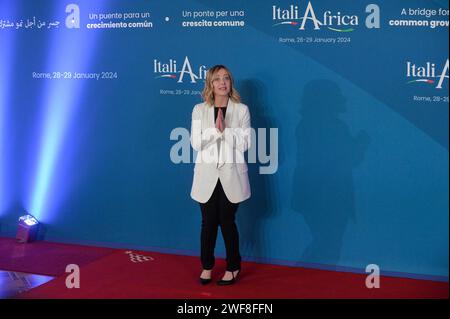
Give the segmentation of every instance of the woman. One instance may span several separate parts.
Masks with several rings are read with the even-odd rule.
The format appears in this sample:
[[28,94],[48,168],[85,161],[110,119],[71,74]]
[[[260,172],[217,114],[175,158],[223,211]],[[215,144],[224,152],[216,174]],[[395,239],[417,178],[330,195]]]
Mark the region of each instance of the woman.
[[201,261],[203,268],[199,281],[203,284],[211,283],[211,273],[215,263],[214,251],[218,229],[220,225],[226,249],[226,259],[227,267],[222,279],[216,282],[220,285],[229,285],[235,282],[241,268],[241,257],[239,251],[239,236],[237,227],[235,223],[235,216],[239,203],[251,197],[247,165],[243,154],[250,146],[250,114],[247,106],[241,103],[239,94],[234,87],[231,73],[224,65],[217,65],[208,70],[202,95],[204,102],[195,106],[192,113],[191,138],[191,145],[197,152],[191,195],[193,199],[200,203],[202,216],[201,235]]

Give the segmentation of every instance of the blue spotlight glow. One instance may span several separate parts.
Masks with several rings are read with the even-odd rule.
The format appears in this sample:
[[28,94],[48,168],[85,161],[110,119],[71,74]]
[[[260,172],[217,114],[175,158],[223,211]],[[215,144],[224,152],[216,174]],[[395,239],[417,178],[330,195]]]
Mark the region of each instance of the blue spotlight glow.
[[80,86],[75,84],[60,83],[51,88],[48,96],[45,101],[46,107],[43,131],[41,139],[39,159],[37,170],[37,175],[35,179],[35,184],[33,196],[31,204],[30,211],[38,215],[42,219],[38,212],[42,212],[45,209],[44,204],[57,160],[57,156],[72,112],[75,106],[73,102],[75,98],[74,94],[80,94]]
[[[10,82],[13,62],[13,33],[9,30],[0,30],[0,216],[3,214],[10,199],[7,192],[8,188],[6,187],[7,183],[7,159],[8,157],[6,144],[8,139],[6,137],[7,133],[6,123],[7,111],[7,107],[9,103]],[[14,9],[12,5],[15,1],[2,1],[0,4],[0,19],[12,19]]]
[[[77,108],[81,107],[79,100],[83,93],[83,89],[87,80],[62,78],[49,81],[42,103],[42,125],[38,142],[36,174],[32,180],[34,184],[31,189],[31,196],[27,209],[34,214],[40,221],[45,223],[51,220],[49,209],[50,201],[58,200],[58,190],[54,179],[60,179],[63,174],[65,178],[70,179],[70,172],[64,172],[63,166],[58,162],[61,149],[64,143],[70,143],[69,127],[71,123],[71,119],[76,112]],[[96,38],[97,34],[80,29],[66,29],[65,28],[54,33],[49,50],[47,66],[48,71],[62,70],[70,72],[85,72],[88,68],[92,57],[95,51]],[[64,12],[60,4],[55,11]],[[96,2],[96,10],[103,6]]]

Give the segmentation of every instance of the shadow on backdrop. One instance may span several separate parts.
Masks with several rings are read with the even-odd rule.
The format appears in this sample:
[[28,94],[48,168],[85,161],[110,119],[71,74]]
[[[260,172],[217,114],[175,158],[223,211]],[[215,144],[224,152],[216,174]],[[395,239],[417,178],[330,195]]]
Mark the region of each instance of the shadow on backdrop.
[[[259,169],[261,165],[265,166],[269,164],[260,164],[257,160],[257,163],[249,163],[249,176],[252,195],[249,200],[241,204],[237,215],[240,238],[241,253],[243,256],[256,257],[264,257],[267,246],[267,241],[265,234],[265,221],[273,216],[276,209],[276,191],[272,182],[273,175],[259,174]],[[265,94],[268,90],[261,81],[254,79],[249,79],[239,83],[238,87],[244,104],[248,105],[251,116],[251,125],[257,133],[257,128],[263,128],[278,127],[273,119],[268,116]],[[270,148],[267,142],[265,151],[269,152]],[[270,138],[267,132],[266,141]],[[256,145],[251,146],[256,148]]]
[[311,242],[302,255],[300,262],[307,262],[331,265],[337,265],[340,259],[343,237],[347,226],[350,220],[356,220],[354,193],[353,170],[358,164],[362,162],[370,140],[366,132],[360,131],[356,137],[352,137],[349,128],[339,115],[346,112],[346,98],[342,95],[340,87],[336,83],[329,80],[318,79],[305,84],[301,100],[300,111],[301,119],[296,128],[297,156],[293,179],[291,204],[294,211],[301,213],[311,232],[312,238]]

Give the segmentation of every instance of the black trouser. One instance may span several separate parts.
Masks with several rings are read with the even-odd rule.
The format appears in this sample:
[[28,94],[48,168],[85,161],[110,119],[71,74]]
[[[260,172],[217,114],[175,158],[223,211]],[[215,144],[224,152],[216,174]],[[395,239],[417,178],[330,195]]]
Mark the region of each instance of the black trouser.
[[240,269],[241,257],[239,251],[239,236],[237,227],[235,221],[235,214],[239,205],[238,203],[231,203],[226,196],[219,179],[211,197],[206,203],[200,205],[202,214],[201,235],[201,260],[203,268],[209,270],[213,268],[215,263],[214,250],[216,242],[218,227],[220,225],[226,249],[227,271],[235,271]]

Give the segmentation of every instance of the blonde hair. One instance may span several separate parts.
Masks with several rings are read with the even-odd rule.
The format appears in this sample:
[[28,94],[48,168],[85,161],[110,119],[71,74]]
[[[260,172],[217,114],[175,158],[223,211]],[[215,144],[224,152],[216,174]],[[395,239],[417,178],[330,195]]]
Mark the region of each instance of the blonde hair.
[[231,73],[227,67],[223,65],[215,65],[209,69],[206,75],[205,86],[202,92],[202,97],[205,102],[210,106],[214,106],[214,96],[213,81],[213,77],[219,70],[224,69],[229,74],[231,84],[230,88],[229,97],[232,101],[236,103],[240,103],[241,99],[239,94],[234,87],[233,77]]

